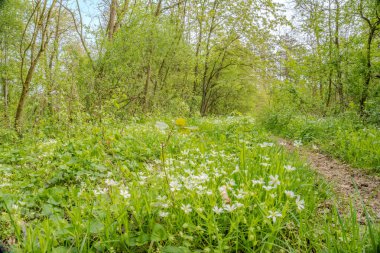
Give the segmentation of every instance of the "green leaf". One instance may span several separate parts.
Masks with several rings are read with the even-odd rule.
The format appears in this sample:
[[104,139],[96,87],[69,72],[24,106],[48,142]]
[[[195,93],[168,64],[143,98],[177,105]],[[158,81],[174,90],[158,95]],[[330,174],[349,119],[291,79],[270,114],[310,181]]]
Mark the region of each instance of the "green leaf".
[[61,246],[57,247],[52,249],[52,253],[68,253],[73,251],[69,248]]
[[148,234],[144,233],[140,233],[139,235],[133,236],[126,238],[125,243],[126,245],[131,247],[136,246],[141,246],[149,242],[150,240],[150,238]]
[[89,228],[89,232],[92,234],[96,234],[101,232],[103,230],[104,226],[103,224],[98,221],[92,221],[90,224]]
[[174,246],[165,246],[162,250],[163,253],[190,253],[191,251],[187,248],[182,246],[178,247]]
[[168,237],[168,235],[164,227],[160,224],[156,223],[153,228],[151,236],[151,241],[155,241],[156,242],[166,240]]

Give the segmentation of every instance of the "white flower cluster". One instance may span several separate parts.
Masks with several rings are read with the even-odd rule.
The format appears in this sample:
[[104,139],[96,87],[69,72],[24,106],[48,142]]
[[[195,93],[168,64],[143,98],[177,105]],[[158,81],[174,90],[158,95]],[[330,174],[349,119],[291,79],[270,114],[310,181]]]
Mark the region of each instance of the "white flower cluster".
[[[177,158],[169,158],[164,161],[158,160],[145,165],[145,170],[133,173],[134,179],[127,184],[111,179],[114,175],[108,174],[104,182],[104,187],[98,187],[92,191],[96,195],[113,194],[117,192],[125,201],[134,202],[132,196],[152,196],[144,192],[148,188],[157,190],[161,187],[160,195],[152,194],[156,197],[148,197],[147,200],[158,217],[164,218],[179,214],[189,216],[211,211],[216,215],[224,215],[247,210],[253,210],[257,205],[250,205],[252,198],[267,198],[262,204],[262,209],[267,210],[264,217],[275,223],[284,215],[284,211],[279,210],[278,200],[282,201],[281,194],[285,194],[287,201],[291,201],[299,212],[305,208],[305,201],[291,190],[283,190],[289,185],[286,179],[290,175],[283,173],[295,171],[295,167],[291,165],[283,165],[282,170],[276,170],[277,174],[267,175],[253,180],[249,178],[249,170],[241,170],[239,165],[239,158],[235,155],[228,154],[224,151],[218,151],[215,149],[206,154],[197,149],[184,149]],[[268,167],[272,165],[264,163],[270,161],[269,156],[259,155],[261,161],[265,161],[260,165]],[[260,147],[273,147],[272,143],[265,142],[260,144]],[[251,180],[252,184],[247,186],[243,180]],[[131,194],[130,189],[137,187],[138,191]]]

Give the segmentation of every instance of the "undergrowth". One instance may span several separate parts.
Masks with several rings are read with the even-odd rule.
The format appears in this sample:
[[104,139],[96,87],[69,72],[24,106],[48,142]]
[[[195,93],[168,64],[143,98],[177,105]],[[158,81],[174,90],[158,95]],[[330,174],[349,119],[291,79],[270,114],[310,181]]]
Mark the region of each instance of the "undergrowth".
[[328,117],[322,118],[309,115],[301,115],[288,111],[272,111],[265,112],[260,118],[260,123],[268,130],[277,135],[294,140],[299,140],[303,143],[319,149],[350,164],[355,167],[367,169],[372,172],[380,173],[380,130],[377,126],[371,125],[366,125],[357,120],[352,120],[352,118],[343,117]]
[[0,149],[0,171],[2,178],[0,185],[0,239],[11,252],[235,252],[376,252],[379,246],[379,228],[368,218],[367,226],[358,225],[355,209],[343,214],[324,203],[334,197],[326,183],[317,177],[297,155],[287,153],[282,146],[270,142],[270,135],[255,124],[251,118],[232,117],[227,118],[204,119],[155,121],[125,124],[113,122],[106,124],[81,125],[53,133],[42,131],[28,134],[21,140],[16,140],[10,135],[4,135]]

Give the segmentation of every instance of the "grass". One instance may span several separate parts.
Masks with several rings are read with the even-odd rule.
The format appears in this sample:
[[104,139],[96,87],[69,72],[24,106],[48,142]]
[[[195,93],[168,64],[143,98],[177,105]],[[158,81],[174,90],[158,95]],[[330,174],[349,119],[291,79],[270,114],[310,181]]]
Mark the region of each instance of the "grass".
[[276,112],[272,111],[261,118],[260,122],[265,128],[277,135],[296,140],[300,140],[305,144],[315,145],[320,149],[325,152],[356,167],[366,169],[371,172],[380,173],[380,129],[372,125],[364,125],[358,121],[342,117],[332,117],[318,118],[311,116],[299,115],[295,115],[290,112]]
[[229,252],[351,252],[376,251],[379,236],[378,227],[369,220],[367,226],[360,226],[356,221],[354,207],[349,213],[341,214],[333,207],[326,208],[324,203],[334,197],[328,185],[314,174],[296,154],[287,153],[282,146],[269,142],[270,135],[256,124],[251,118],[232,117],[228,118],[192,119],[188,122],[167,120],[163,122],[152,121],[124,124],[113,122],[101,125],[91,124],[81,125],[59,131],[35,132],[18,141],[9,135],[4,135],[0,156],[0,171],[3,175],[0,187],[0,238],[12,252]]

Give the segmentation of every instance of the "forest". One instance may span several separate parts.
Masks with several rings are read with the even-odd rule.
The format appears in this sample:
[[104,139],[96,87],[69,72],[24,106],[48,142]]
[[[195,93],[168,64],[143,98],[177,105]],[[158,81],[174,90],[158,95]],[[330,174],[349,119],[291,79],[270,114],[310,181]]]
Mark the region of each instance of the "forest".
[[161,252],[166,253],[219,252],[380,252],[380,0],[9,0],[0,0],[0,252]]

